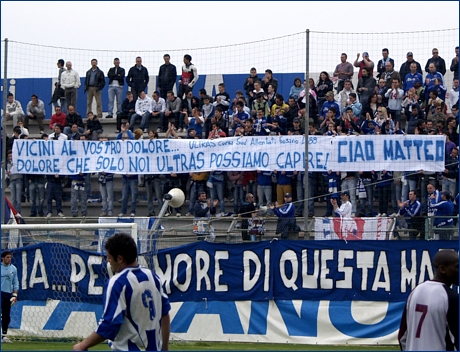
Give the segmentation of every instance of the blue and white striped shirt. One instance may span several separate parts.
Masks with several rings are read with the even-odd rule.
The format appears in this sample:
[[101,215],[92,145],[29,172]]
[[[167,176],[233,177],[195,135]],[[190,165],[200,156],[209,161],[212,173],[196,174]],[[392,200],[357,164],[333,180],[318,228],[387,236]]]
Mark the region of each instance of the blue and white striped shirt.
[[99,335],[110,340],[109,346],[114,350],[133,351],[145,350],[154,351],[162,350],[161,318],[169,312],[170,304],[167,296],[163,289],[159,279],[151,270],[138,265],[137,267],[127,267],[109,280],[104,297],[104,311],[103,316],[96,330]]

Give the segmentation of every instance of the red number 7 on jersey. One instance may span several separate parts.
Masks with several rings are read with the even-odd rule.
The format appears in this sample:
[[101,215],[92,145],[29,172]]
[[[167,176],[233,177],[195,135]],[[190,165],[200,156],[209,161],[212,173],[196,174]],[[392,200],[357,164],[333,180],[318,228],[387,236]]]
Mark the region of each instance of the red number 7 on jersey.
[[421,312],[422,314],[419,321],[417,328],[416,334],[416,338],[419,338],[423,322],[426,316],[428,309],[428,305],[416,304],[415,311],[417,312]]

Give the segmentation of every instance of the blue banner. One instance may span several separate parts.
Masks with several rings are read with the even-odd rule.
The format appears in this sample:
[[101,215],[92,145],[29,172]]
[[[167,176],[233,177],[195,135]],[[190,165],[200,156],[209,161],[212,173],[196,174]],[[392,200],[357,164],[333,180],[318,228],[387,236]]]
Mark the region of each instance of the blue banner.
[[[412,242],[400,241],[358,241],[345,243],[341,241],[265,241],[254,243],[234,244],[210,243],[203,241],[179,247],[161,250],[154,259],[156,269],[172,302],[203,301],[215,301],[320,300],[341,301],[350,300],[397,302],[405,300],[409,292],[418,284],[434,276],[431,259],[439,249],[458,249],[458,241],[416,241]],[[44,300],[51,298],[66,301],[78,296],[81,303],[101,303],[105,283],[112,274],[103,255],[85,251],[57,243],[42,243],[14,250],[13,258],[18,270],[20,286],[20,296],[22,300]],[[146,253],[138,258],[141,264],[150,262],[152,253]]]

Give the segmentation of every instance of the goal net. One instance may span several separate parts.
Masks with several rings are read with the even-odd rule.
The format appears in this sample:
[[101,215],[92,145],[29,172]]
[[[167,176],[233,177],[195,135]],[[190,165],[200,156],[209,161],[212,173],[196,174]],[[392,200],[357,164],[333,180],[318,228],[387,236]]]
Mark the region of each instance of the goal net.
[[[12,308],[8,336],[13,339],[24,339],[47,338],[57,339],[64,338],[69,339],[86,337],[96,328],[97,322],[102,316],[102,304],[104,285],[113,274],[104,254],[97,251],[100,246],[98,231],[106,231],[110,233],[127,232],[138,242],[137,222],[129,223],[85,224],[40,224],[2,225],[2,243],[6,243],[11,233],[20,232],[24,246],[19,248],[11,249],[13,256],[12,262],[18,269],[19,288],[18,301]],[[142,256],[138,258],[141,264],[147,264]]]

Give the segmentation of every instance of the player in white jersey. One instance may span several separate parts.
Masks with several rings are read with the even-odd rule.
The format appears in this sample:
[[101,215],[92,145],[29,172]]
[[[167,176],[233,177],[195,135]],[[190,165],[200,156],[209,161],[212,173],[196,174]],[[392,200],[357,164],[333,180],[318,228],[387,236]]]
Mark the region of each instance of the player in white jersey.
[[451,250],[441,250],[433,257],[433,265],[436,271],[434,279],[426,281],[419,285],[410,293],[402,316],[398,338],[402,350],[418,351],[425,350],[433,351],[438,350],[459,350],[459,294],[450,288],[451,284],[459,285],[458,263],[459,259],[457,251]]
[[132,237],[126,234],[116,234],[108,239],[105,246],[108,261],[116,274],[109,280],[104,297],[104,310],[103,315],[96,330],[83,341],[73,346],[73,350],[85,350],[102,342],[107,339],[112,350],[131,351],[147,350],[152,351],[168,350],[170,329],[170,319],[169,314],[170,304],[167,296],[164,292],[159,278],[149,269],[140,266],[137,262],[137,250],[136,245]]

